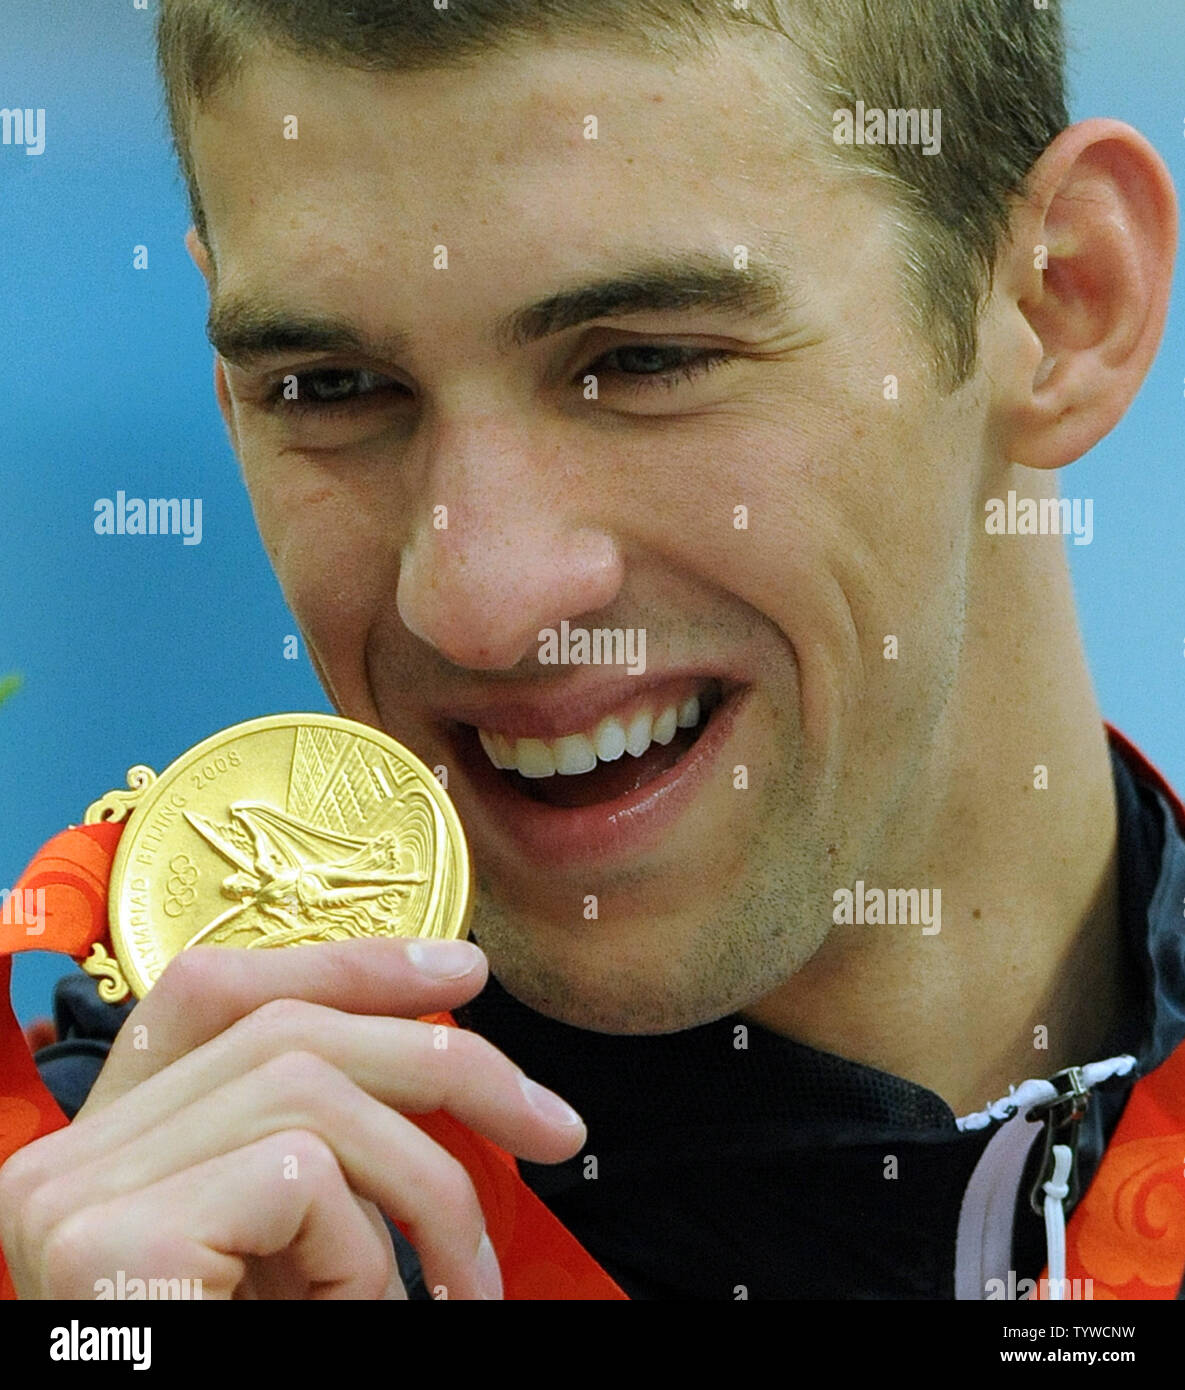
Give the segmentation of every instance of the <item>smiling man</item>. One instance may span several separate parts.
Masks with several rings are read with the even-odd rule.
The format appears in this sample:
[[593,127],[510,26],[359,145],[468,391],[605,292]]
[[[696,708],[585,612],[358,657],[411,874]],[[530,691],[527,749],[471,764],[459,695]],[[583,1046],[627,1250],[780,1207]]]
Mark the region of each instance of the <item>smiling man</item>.
[[[196,952],[140,1005],[158,1023],[195,998],[210,1017],[149,1064],[119,1041],[72,1130],[41,1140],[9,1165],[6,1247],[22,1293],[60,1293],[107,1239],[86,1216],[114,1197],[63,1180],[142,1131],[173,1074],[173,1123],[233,1084],[228,1036],[270,1008],[275,1057],[292,1103],[272,1125],[223,1122],[215,1148],[227,1162],[282,1124],[314,1130],[369,1224],[312,1253],[226,1237],[260,1287],[294,1296],[350,1282],[351,1239],[366,1245],[370,1297],[397,1287],[377,1213],[409,1223],[427,1274],[476,1291],[449,1240],[476,1249],[481,1224],[449,1168],[449,1201],[412,1216],[342,1139],[347,1106],[305,1123],[305,1095],[344,1072],[353,1104],[414,1111],[406,1090],[357,1064],[356,1016],[455,1007],[465,1078],[440,1080],[445,1107],[520,1155],[528,1182],[631,1297],[984,1297],[990,1278],[1041,1273],[1047,1227],[1029,1209],[1030,1187],[1047,1179],[1036,1122],[1003,1167],[984,1158],[1012,1111],[974,1114],[1021,1082],[1096,1063],[1066,1211],[1095,1174],[1138,1074],[1156,1071],[1185,1037],[1181,952],[1167,903],[1185,874],[1170,794],[1130,748],[1106,734],[1082,653],[1061,536],[993,533],[984,520],[1012,492],[1057,517],[1055,474],[1107,435],[1138,391],[1163,332],[1176,232],[1176,204],[1165,166],[1140,134],[1107,119],[1067,127],[1059,11],[1012,0],[756,3],[365,3],[163,0],[161,65],[195,220],[188,247],[208,283],[216,390],[270,556],[333,706],[444,766],[476,858],[475,954],[451,985],[410,989],[401,955],[382,1001],[345,976],[336,992],[304,979],[302,961],[253,961],[250,988]],[[179,1176],[214,1153],[188,1151],[171,1152],[120,1190],[148,1231],[150,1210],[201,1245]],[[588,1139],[512,1112],[502,1061],[478,1036],[579,1107]],[[598,662],[545,655],[560,628],[606,638]],[[966,1216],[989,1186],[1006,1192],[974,1240]],[[431,1186],[444,1161],[418,1149],[406,1172]],[[281,1200],[263,1175],[246,1189],[258,1209]],[[621,659],[627,635],[644,636],[644,671]],[[241,1114],[265,1102],[238,1081]],[[170,1176],[173,1205],[145,1196]]]

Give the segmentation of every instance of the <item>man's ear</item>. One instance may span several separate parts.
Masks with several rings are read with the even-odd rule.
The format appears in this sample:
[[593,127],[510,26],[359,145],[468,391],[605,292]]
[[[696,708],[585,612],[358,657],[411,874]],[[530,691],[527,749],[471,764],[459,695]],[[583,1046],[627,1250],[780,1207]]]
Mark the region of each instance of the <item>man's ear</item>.
[[1177,200],[1167,167],[1150,143],[1131,127],[1113,120],[1091,119],[1067,129],[1047,148],[1031,172],[1027,196],[1015,206],[1010,245],[997,269],[996,287],[1005,307],[993,370],[1007,461],[1033,468],[1057,468],[1078,459],[1116,426],[1138,392],[1160,345],[1166,319],[1177,238]]
[[[234,449],[238,454],[238,441],[233,409],[227,384],[225,368],[221,358],[215,352],[214,359],[214,390],[216,399]],[[212,256],[196,229],[192,226],[185,236],[185,245],[193,261],[205,280],[209,291],[213,293],[215,280]]]

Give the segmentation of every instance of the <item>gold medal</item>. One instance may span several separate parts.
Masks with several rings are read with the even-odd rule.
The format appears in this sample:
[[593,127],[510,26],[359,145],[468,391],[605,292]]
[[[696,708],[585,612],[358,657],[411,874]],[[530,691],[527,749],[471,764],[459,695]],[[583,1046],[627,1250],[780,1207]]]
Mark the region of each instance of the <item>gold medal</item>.
[[113,961],[100,946],[83,967],[102,979],[100,994],[114,1003],[131,992],[142,998],[176,953],[203,944],[258,949],[317,942],[390,936],[454,938],[466,935],[470,911],[469,852],[456,810],[430,769],[398,742],[368,726],[325,714],[282,714],[233,725],[186,752],[158,776],[144,766],[128,773],[129,790],[109,793],[87,811],[86,822],[128,819],[113,865],[108,905]]

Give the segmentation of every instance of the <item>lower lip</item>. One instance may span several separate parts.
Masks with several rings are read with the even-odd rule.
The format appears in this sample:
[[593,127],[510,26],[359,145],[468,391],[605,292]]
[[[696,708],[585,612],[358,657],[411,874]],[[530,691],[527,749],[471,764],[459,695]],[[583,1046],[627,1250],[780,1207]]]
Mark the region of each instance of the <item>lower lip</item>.
[[526,859],[536,864],[584,866],[649,851],[687,808],[716,765],[749,693],[746,688],[732,691],[713,712],[704,731],[679,762],[642,787],[615,800],[582,807],[554,807],[522,795],[488,760],[474,734],[460,741],[462,760],[482,807],[484,821],[494,835],[511,840]]

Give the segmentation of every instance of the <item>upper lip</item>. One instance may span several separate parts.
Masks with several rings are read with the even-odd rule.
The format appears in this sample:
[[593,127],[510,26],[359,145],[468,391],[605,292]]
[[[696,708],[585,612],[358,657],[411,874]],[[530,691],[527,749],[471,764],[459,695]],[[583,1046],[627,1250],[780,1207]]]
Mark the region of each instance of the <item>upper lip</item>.
[[487,693],[440,706],[434,712],[443,720],[474,726],[487,732],[522,738],[550,740],[593,727],[623,706],[649,694],[662,698],[666,689],[680,684],[689,687],[687,693],[694,693],[716,681],[725,697],[739,682],[729,680],[723,673],[696,668],[648,673],[641,677],[582,670],[551,689],[529,693],[516,689],[497,696]]

